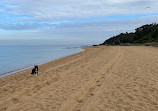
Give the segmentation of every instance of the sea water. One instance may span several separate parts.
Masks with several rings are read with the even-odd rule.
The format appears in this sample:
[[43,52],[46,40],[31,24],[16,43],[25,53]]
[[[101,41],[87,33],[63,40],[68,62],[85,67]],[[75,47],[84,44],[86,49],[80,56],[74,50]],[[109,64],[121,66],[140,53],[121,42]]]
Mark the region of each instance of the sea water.
[[14,73],[23,69],[24,71],[24,69],[32,67],[33,65],[37,65],[45,63],[49,61],[50,61],[66,56],[77,53],[83,51],[83,49],[77,48],[79,46],[71,45],[15,45],[9,46],[11,45],[6,46],[0,46],[0,77],[3,77],[8,74]]

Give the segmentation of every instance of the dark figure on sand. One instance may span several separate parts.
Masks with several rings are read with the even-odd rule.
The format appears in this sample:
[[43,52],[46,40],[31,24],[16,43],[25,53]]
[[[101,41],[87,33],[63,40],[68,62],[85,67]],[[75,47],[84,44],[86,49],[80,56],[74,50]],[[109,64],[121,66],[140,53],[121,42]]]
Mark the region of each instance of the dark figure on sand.
[[37,66],[36,64],[32,70],[31,74],[34,75],[32,74],[37,74],[38,76],[38,65]]

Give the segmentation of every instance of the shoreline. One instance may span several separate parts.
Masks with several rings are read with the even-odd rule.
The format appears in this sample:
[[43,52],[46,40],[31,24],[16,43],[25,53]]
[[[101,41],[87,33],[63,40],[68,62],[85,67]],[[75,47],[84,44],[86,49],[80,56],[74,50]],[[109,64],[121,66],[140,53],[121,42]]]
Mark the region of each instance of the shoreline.
[[[19,72],[30,69],[34,67],[34,65],[29,65],[31,66],[28,66],[17,69],[11,71],[5,72],[0,74],[0,79],[7,76],[18,73]],[[62,58],[65,57],[73,55],[73,54],[72,54],[65,56],[56,58],[56,59],[51,60],[39,63],[38,62],[39,67],[41,65],[47,64],[46,63],[54,61]],[[83,49],[83,50],[76,53],[73,53],[76,54],[84,51],[84,49],[83,48],[85,47],[72,47],[71,50],[73,48],[82,49]],[[71,48],[67,48],[69,49]]]
[[27,66],[29,67],[25,67],[21,68],[11,71],[0,74],[0,79],[7,76],[18,73],[19,72],[32,68],[34,66]]
[[96,47],[88,47],[84,48],[84,51],[55,60],[39,66],[39,71],[38,76],[30,75],[31,69],[29,69],[4,77],[0,79],[0,110],[3,111],[65,111],[81,111],[118,110],[147,110],[158,111],[158,80],[157,82],[158,74],[158,47],[130,46],[98,46]]

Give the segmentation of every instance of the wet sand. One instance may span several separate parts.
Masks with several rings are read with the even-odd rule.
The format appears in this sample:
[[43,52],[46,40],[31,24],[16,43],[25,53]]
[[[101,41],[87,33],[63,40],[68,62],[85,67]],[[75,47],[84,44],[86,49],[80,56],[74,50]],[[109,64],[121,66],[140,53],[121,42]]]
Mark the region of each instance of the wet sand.
[[84,47],[85,51],[50,62],[39,66],[39,76],[30,76],[31,69],[26,70],[0,79],[0,111],[158,111],[158,47],[129,46],[117,46],[113,47],[103,46],[97,47],[91,47],[85,48]]

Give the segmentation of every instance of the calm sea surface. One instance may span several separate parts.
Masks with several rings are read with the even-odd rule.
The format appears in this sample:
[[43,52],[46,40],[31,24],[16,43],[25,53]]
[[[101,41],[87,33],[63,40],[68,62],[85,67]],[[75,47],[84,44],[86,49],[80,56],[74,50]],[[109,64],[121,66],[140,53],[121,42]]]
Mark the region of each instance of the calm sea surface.
[[23,45],[21,46],[0,46],[0,77],[2,77],[10,73],[10,74],[17,71],[31,67],[34,65],[38,64],[42,64],[47,62],[50,61],[66,56],[83,51],[83,50],[79,48],[74,48],[79,46],[61,45],[31,45],[33,46],[27,45]]

